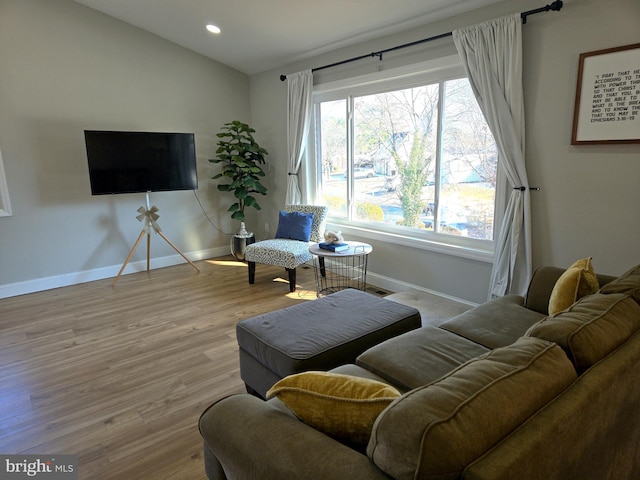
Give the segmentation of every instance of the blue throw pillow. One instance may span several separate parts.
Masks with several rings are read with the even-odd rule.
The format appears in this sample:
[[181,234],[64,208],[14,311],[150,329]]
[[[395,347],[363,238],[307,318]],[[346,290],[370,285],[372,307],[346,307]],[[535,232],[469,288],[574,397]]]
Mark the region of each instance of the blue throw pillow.
[[314,213],[289,212],[281,211],[280,210],[278,227],[275,237],[280,238],[297,240],[307,242],[310,240],[311,231]]

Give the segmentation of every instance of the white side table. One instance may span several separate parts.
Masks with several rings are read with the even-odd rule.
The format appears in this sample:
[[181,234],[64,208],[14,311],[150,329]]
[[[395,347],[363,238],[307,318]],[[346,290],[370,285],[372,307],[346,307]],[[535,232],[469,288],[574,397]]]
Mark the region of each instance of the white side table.
[[362,290],[366,290],[366,279],[368,256],[373,250],[372,246],[362,242],[348,241],[349,249],[341,252],[334,252],[322,249],[315,243],[309,247],[309,252],[314,255],[313,261],[317,293],[318,297],[346,289],[351,288]]

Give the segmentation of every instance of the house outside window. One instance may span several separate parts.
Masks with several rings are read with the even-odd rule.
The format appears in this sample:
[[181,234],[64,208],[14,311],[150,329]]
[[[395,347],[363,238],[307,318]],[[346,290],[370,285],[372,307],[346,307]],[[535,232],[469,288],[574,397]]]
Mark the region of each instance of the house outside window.
[[315,162],[318,178],[317,199],[329,207],[330,219],[333,223],[360,227],[366,231],[391,234],[397,237],[467,248],[489,253],[493,251],[493,241],[496,228],[496,199],[500,196],[497,147],[456,56],[449,57],[435,65],[417,66],[413,71],[367,77],[317,87],[314,93]]

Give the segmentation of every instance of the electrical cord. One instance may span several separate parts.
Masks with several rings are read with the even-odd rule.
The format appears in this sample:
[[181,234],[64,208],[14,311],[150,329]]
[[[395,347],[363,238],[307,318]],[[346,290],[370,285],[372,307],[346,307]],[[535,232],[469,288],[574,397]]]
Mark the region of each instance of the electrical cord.
[[197,194],[197,190],[193,190],[194,195],[204,215],[213,228],[217,231],[223,234],[223,235],[230,236],[235,235],[232,233],[227,233],[215,225],[205,210]]

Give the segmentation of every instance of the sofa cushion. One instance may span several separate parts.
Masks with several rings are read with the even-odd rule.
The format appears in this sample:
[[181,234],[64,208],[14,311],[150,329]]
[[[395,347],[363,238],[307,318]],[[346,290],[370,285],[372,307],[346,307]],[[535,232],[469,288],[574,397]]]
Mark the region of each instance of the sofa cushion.
[[491,349],[510,345],[520,337],[534,324],[547,315],[523,307],[524,298],[517,295],[508,295],[482,304],[443,323],[438,327],[457,334]]
[[437,327],[427,326],[403,334],[399,336],[388,340],[367,350],[356,359],[357,365],[378,375],[391,382],[403,391],[407,391],[434,381],[471,359],[488,352],[487,348],[460,336]]
[[640,328],[640,306],[629,296],[622,294],[596,294],[584,297],[574,304],[567,310],[545,318],[529,329],[525,335],[542,338],[559,344],[564,350],[577,369],[587,368],[598,361],[627,340],[632,334]]
[[592,266],[590,256],[575,262],[562,274],[553,287],[549,301],[549,314],[552,315],[568,308],[576,301],[584,296],[592,294],[597,292],[599,287],[598,280]]
[[598,293],[608,294],[617,293],[623,293],[632,296],[640,305],[640,265],[633,267],[612,281],[603,286]]
[[570,385],[577,377],[575,370],[559,346],[537,338],[521,338],[512,345],[498,349],[468,362],[437,381],[404,394],[385,409],[376,420],[366,452],[375,464],[393,478],[400,480],[419,478],[444,480],[457,478],[466,465],[481,455]]
[[400,392],[391,386],[374,380],[335,373],[311,371],[288,376],[276,383],[267,393],[267,398],[277,397],[301,420],[311,426],[337,439],[355,444],[364,445],[368,442],[373,424],[378,415],[395,399],[400,396]]

